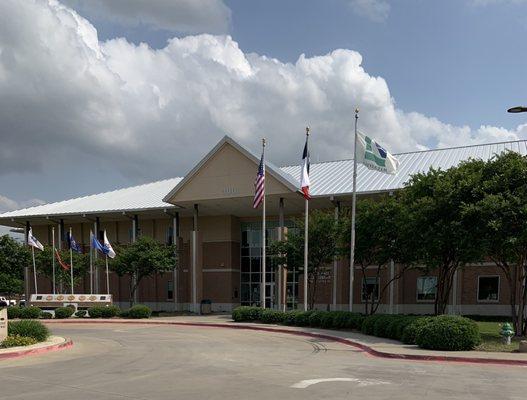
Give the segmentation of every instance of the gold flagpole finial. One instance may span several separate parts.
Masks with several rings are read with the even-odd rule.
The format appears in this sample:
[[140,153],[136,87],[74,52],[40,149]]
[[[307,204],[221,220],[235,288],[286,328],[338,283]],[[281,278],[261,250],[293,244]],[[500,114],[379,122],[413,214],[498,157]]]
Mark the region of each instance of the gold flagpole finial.
[[310,129],[307,125],[306,128],[306,135],[309,136]]

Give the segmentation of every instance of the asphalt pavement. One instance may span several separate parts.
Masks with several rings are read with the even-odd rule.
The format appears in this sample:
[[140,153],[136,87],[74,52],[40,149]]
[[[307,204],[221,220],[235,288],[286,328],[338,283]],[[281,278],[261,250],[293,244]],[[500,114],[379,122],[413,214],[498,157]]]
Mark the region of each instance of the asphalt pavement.
[[73,338],[74,348],[56,352],[0,362],[0,399],[22,400],[45,399],[63,400],[164,399],[364,399],[524,399],[527,388],[527,368],[523,367],[395,360],[375,358],[355,348],[328,341],[283,334],[208,327],[128,325],[113,324],[67,325],[56,324],[51,327],[53,334]]

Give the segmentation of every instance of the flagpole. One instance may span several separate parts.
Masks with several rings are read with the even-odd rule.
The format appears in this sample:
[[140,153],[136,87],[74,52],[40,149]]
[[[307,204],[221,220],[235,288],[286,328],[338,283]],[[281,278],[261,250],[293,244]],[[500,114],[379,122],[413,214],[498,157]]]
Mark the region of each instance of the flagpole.
[[71,292],[72,296],[74,293],[73,280],[74,282],[73,275],[73,258],[72,253],[73,255],[72,245],[71,240],[72,242],[72,229],[70,226],[69,233],[69,237],[70,257],[70,274]]
[[[262,274],[261,303],[261,307],[265,309],[266,307],[265,298],[266,300],[266,203],[265,182],[264,187],[262,206],[262,264]],[[265,179],[266,170],[265,167],[265,149],[266,141],[264,137],[262,140],[262,153],[263,165],[264,181]]]
[[56,294],[56,283],[55,264],[55,230],[53,226],[52,228],[52,248],[53,246],[52,255],[52,272],[53,290],[53,294]]
[[90,231],[90,294],[93,294],[93,257],[92,253],[93,247],[93,235],[91,229]]
[[106,280],[107,292],[108,296],[110,294],[109,287],[109,272],[108,261],[108,257],[109,256],[105,255],[106,269]]
[[32,258],[33,264],[34,280],[35,290],[35,294],[38,294],[37,275],[36,268],[35,256],[34,252],[34,248],[32,245]]
[[[307,311],[308,309],[308,227],[309,221],[308,217],[309,207],[309,202],[307,198],[305,200],[305,217],[304,250],[304,310]],[[306,147],[309,136],[309,127],[306,127]]]
[[351,312],[353,308],[353,296],[354,274],[355,239],[356,201],[356,191],[357,169],[357,127],[359,115],[359,110],[357,107],[355,110],[355,119],[354,142],[354,151],[353,174],[353,181],[352,204],[351,227],[350,259],[350,265],[349,292],[349,311]]

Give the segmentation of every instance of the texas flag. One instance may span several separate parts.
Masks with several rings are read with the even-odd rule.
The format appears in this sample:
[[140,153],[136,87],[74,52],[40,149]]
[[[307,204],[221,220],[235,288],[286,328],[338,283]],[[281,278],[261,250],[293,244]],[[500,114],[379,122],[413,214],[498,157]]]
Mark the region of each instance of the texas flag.
[[103,245],[104,249],[104,254],[113,259],[116,255],[116,254],[111,245],[107,237],[106,231],[104,231]]
[[310,183],[309,175],[310,165],[308,145],[308,136],[306,136],[306,140],[302,158],[303,161],[301,173],[301,190],[305,199],[308,200],[311,198],[309,191]]
[[28,234],[27,240],[27,244],[32,247],[36,248],[42,251],[44,250],[44,247],[43,246],[33,234],[32,232],[32,228],[30,228]]

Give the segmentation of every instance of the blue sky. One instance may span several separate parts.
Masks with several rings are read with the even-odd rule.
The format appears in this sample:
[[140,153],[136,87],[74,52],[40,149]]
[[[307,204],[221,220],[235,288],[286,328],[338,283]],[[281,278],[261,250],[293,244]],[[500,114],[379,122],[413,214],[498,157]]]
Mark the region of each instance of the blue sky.
[[527,116],[506,114],[507,107],[527,103],[526,53],[523,39],[527,34],[527,0],[319,0],[258,1],[236,0],[118,0],[108,1],[53,0],[3,1],[0,5],[0,47],[6,56],[0,58],[0,137],[4,145],[0,152],[0,211],[48,202],[184,174],[226,132],[255,150],[262,134],[269,138],[269,156],[275,164],[296,163],[301,149],[303,127],[309,123],[314,131],[312,149],[315,159],[349,158],[353,151],[349,137],[352,108],[360,105],[362,128],[395,152],[523,138],[527,132]]

